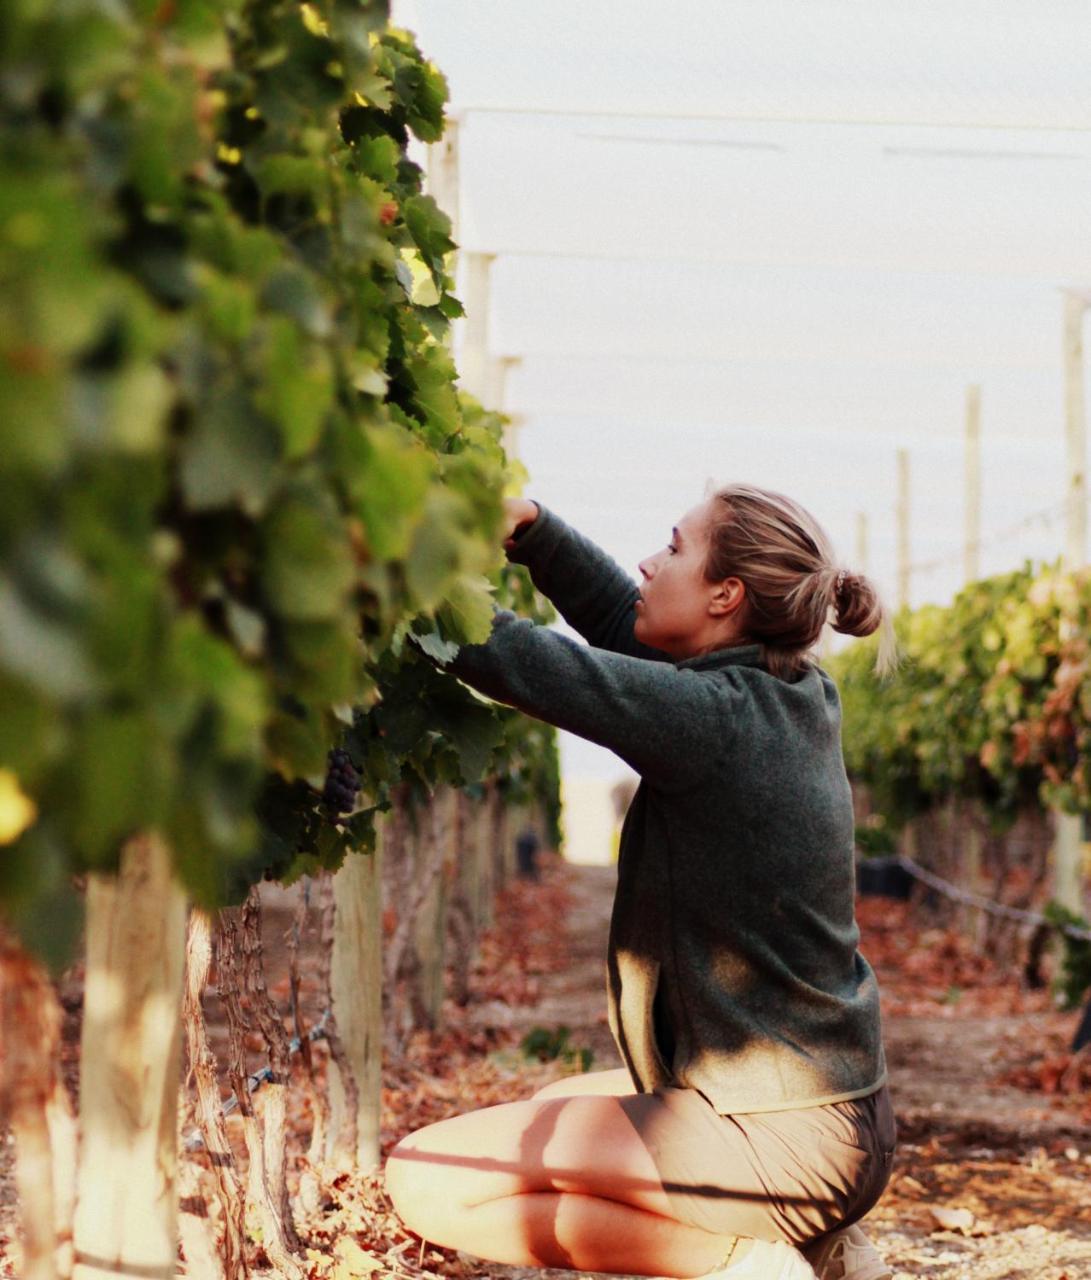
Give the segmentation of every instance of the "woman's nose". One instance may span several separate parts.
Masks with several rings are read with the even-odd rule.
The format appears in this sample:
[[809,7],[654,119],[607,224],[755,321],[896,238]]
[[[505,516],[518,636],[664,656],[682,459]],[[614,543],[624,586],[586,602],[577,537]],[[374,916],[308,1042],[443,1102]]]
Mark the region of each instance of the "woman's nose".
[[646,561],[638,563],[638,570],[643,578],[646,580],[651,577],[651,561]]

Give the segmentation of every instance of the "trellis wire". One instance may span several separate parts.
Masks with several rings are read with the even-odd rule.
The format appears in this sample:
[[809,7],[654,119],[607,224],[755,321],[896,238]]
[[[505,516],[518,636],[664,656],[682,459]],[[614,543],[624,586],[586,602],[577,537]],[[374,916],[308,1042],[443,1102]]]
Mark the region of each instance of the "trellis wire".
[[907,872],[923,883],[952,899],[999,917],[1037,926],[1045,925],[1075,940],[1091,942],[1091,930],[1068,924],[1060,924],[1039,913],[998,903],[982,895],[961,889],[922,867],[905,855],[898,855],[896,861]]
[[[1002,542],[1034,527],[1052,528],[1067,510],[1067,503],[1053,505],[1033,512],[1014,523],[976,540],[971,544],[976,550],[990,549]],[[965,553],[964,547],[924,560],[913,562],[908,566],[912,574],[927,574],[947,566],[961,562]]]
[[[252,1095],[265,1083],[269,1082],[273,1077],[271,1066],[267,1065],[247,1076],[247,1092]],[[325,1028],[331,1012],[327,1007],[316,1025],[307,1034],[306,1039],[311,1043],[326,1036]],[[186,1137],[183,1148],[187,1151],[195,1151],[204,1146],[204,1140],[201,1131],[195,1127]],[[239,1105],[237,1096],[233,1093],[223,1102],[222,1111],[225,1117],[231,1114]],[[302,1042],[300,1036],[292,1037],[289,1046],[289,1054],[298,1053]]]

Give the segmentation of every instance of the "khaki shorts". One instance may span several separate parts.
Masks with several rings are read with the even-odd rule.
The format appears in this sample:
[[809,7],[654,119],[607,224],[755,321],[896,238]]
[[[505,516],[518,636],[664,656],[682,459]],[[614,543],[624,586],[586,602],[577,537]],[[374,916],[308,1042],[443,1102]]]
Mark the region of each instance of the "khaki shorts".
[[697,1090],[670,1087],[618,1099],[654,1159],[678,1221],[716,1233],[804,1245],[860,1219],[877,1203],[890,1176],[896,1141],[896,1126],[888,1089],[857,1099],[801,1109],[720,1116]]

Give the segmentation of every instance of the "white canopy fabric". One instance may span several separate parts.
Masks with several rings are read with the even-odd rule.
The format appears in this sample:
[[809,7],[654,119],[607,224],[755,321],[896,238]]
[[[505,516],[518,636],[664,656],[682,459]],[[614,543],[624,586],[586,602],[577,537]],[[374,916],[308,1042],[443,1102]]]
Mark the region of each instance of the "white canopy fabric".
[[869,516],[868,570],[893,595],[895,450],[912,450],[912,600],[947,599],[962,581],[964,400],[969,383],[982,386],[984,573],[1060,554],[1065,476],[1062,320],[1066,290],[1091,296],[1091,7],[1074,0],[1045,4],[1028,0],[688,0],[668,6],[605,0],[524,5],[505,0],[415,0],[394,9],[448,76],[459,126],[460,238],[465,251],[492,255],[488,340],[491,354],[513,358],[503,407],[521,417],[520,450],[532,476],[529,490],[600,540],[629,567],[660,544],[709,479],[748,478],[797,495],[828,526],[846,562],[854,563],[858,512]]
[[418,32],[425,48],[449,75],[456,110],[629,113],[657,119],[732,118],[780,120],[830,120],[1086,130],[1091,122],[1091,88],[1085,71],[1091,16],[1082,0],[815,0],[678,0],[668,5],[641,0],[552,0],[532,5],[503,0],[413,0],[395,5],[395,17]]
[[468,112],[460,140],[463,191],[461,232],[464,246],[482,252],[553,254],[659,261],[669,258],[779,267],[840,267],[871,272],[920,272],[1044,279],[1086,273],[1091,200],[1091,131],[1035,131],[906,126],[839,125],[609,120],[572,115],[540,116]]

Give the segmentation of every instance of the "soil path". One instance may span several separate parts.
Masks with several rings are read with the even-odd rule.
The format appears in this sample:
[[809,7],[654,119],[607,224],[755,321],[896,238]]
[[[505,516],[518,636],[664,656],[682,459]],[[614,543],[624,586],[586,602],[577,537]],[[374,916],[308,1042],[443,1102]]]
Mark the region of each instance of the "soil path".
[[[951,945],[884,906],[861,905],[864,953],[874,960],[886,998],[885,1041],[900,1132],[899,1160],[884,1198],[867,1220],[867,1230],[894,1269],[895,1280],[1091,1280],[1091,1094],[1051,1097],[1001,1082],[1007,1072],[1039,1067],[1044,1053],[1063,1048],[1071,1038],[1078,1015],[1053,1013],[1044,999],[1022,999],[1009,975],[999,997],[1012,1005],[997,1004],[997,988],[973,990],[945,959]],[[449,1010],[452,1020],[482,1033],[464,1068],[445,1073],[439,1060],[413,1084],[417,1125],[450,1113],[530,1093],[562,1068],[529,1064],[513,1045],[530,1029],[568,1027],[571,1047],[592,1050],[595,1070],[620,1065],[605,1019],[604,954],[615,879],[613,868],[562,866],[548,872],[568,885],[563,964],[532,962],[515,985],[497,982],[496,961],[481,970],[485,981],[465,1010]],[[11,1138],[0,1129],[0,1278],[17,1276]],[[269,888],[265,926],[272,989],[284,987],[284,937],[293,912],[292,892]],[[572,1272],[503,1268],[468,1259],[460,1275],[498,1280],[571,1280]],[[73,1071],[79,1029],[78,972],[66,999],[66,1066]],[[369,1213],[365,1190],[330,1228],[351,1233],[353,1212]],[[539,915],[565,896],[546,882],[537,897]],[[510,1028],[506,1049],[487,1052],[499,1026]],[[305,987],[304,999],[313,1020],[321,1004],[316,991]],[[300,1113],[293,1141],[305,1143],[310,1121]],[[527,1000],[510,996],[525,990],[529,979],[535,994]],[[926,991],[920,972],[940,976]],[[422,1098],[435,1106],[435,1115],[418,1110]],[[906,943],[900,954],[890,948],[891,937]],[[221,1030],[214,1016],[210,1030],[218,1044]]]
[[[1091,1134],[1081,1112],[1088,1099],[1053,1100],[996,1081],[1004,1069],[1030,1059],[1044,1044],[1069,1037],[1076,1016],[1042,1012],[977,1017],[959,1013],[957,1007],[922,1016],[885,1015],[885,1042],[901,1137],[897,1167],[885,1197],[865,1226],[900,1280],[1091,1280]],[[533,1006],[506,1011],[505,1018],[514,1028],[569,1026],[573,1045],[593,1049],[595,1069],[621,1065],[604,1017],[603,960],[615,875],[612,868],[572,867],[567,869],[573,900],[569,921],[570,964],[559,973],[543,975],[540,1000]],[[555,1280],[572,1274],[489,1267],[489,1275],[520,1280],[543,1274]],[[934,1215],[960,1211],[944,1228]],[[477,1017],[496,1017],[496,1007],[480,1006]]]

